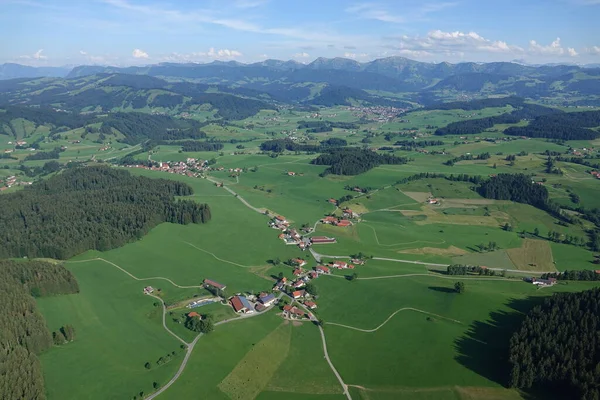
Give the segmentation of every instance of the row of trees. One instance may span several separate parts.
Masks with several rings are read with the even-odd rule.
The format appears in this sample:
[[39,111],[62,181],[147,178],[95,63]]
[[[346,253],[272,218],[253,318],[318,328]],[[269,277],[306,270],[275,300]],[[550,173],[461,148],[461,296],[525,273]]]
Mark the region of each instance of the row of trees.
[[485,160],[491,158],[491,156],[489,152],[485,152],[478,155],[467,154],[459,156],[444,162],[444,165],[452,166],[456,163],[461,161],[470,160]]
[[53,346],[53,338],[36,306],[34,296],[56,295],[79,292],[79,287],[73,275],[61,265],[38,261],[22,261],[0,260],[0,331],[0,399],[21,399],[42,400],[46,399],[41,366],[36,355]]
[[208,151],[219,151],[223,149],[224,145],[221,143],[204,142],[196,141],[184,141],[186,142],[174,143],[173,144],[181,145],[181,150],[185,152]]
[[44,160],[59,159],[60,155],[60,153],[64,151],[61,147],[56,147],[52,150],[48,151],[41,151],[31,154],[27,155],[24,159],[24,161],[33,161]]
[[527,388],[535,387],[550,389],[556,394],[562,392],[563,398],[593,400],[600,399],[600,367],[600,336],[597,331],[600,324],[600,287],[579,293],[558,293],[549,298],[540,306],[536,306],[524,320],[519,331],[514,334],[510,341],[509,359],[511,366],[510,387]]
[[311,164],[320,165],[330,165],[323,174],[348,175],[358,175],[380,165],[391,164],[395,165],[408,163],[407,157],[399,157],[388,154],[380,154],[367,149],[355,148],[341,148],[339,149],[331,149],[311,161]]
[[329,149],[337,147],[343,147],[347,145],[347,141],[339,138],[330,138],[317,144],[303,144],[297,143],[289,139],[277,139],[271,140],[261,143],[260,148],[263,151],[268,151],[277,153],[281,153],[285,151],[294,151],[317,152],[326,151]]
[[37,182],[21,191],[0,196],[0,241],[4,244],[0,248],[0,257],[44,257],[65,259],[90,249],[103,251],[120,246],[142,236],[159,223],[168,222],[183,224],[208,222],[211,218],[210,206],[187,200],[176,200],[174,196],[187,196],[193,193],[191,186],[180,182],[131,176],[128,171],[99,166],[68,169],[46,180]]
[[546,279],[549,278],[555,278],[558,280],[586,281],[600,281],[600,274],[594,271],[590,270],[566,270],[568,271],[553,273],[547,273],[542,275],[542,278]]
[[447,275],[468,275],[473,274],[475,275],[494,276],[496,275],[496,271],[485,268],[479,266],[458,264],[454,264],[447,267]]

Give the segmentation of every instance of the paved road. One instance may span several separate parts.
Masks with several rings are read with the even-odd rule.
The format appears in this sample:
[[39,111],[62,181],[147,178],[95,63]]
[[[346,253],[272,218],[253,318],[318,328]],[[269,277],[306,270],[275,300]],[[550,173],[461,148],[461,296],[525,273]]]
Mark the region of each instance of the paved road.
[[[179,379],[185,368],[196,344],[203,334],[201,333],[190,343],[186,342],[167,328],[165,321],[166,307],[161,298],[151,295],[150,296],[158,299],[162,302],[163,308],[163,327],[170,333],[185,344],[187,345],[187,351],[183,361],[175,375],[171,379],[171,380],[157,391],[145,398],[145,400],[151,400],[157,397],[164,392]],[[235,321],[255,317],[261,315],[272,309],[276,305],[273,305],[259,313],[257,312],[250,314],[243,314],[239,317],[228,319],[215,323],[215,327],[224,324]],[[283,293],[282,292],[278,298],[282,297]]]
[[167,310],[166,305],[163,300],[163,299],[159,297],[152,294],[148,294],[149,296],[159,300],[161,302],[162,306],[162,312],[163,310],[162,317],[162,322],[164,329],[168,331],[169,333],[180,341],[186,346],[191,345],[188,343],[173,332],[167,327],[166,322],[166,318]]

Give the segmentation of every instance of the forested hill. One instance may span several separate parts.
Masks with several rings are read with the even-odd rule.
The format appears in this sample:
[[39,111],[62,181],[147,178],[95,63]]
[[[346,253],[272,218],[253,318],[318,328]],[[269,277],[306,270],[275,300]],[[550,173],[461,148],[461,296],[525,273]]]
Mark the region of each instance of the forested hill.
[[273,100],[268,94],[251,90],[247,88],[236,89],[220,85],[214,85],[171,83],[158,78],[140,75],[115,74],[101,74],[78,79],[36,79],[8,81],[0,81],[0,104],[17,105],[25,105],[41,107],[52,107],[77,113],[84,111],[98,113],[138,110],[156,110],[163,113],[178,113],[195,110],[201,106],[210,108],[214,113],[214,119],[237,120],[252,116],[262,109],[274,109]]
[[21,191],[0,196],[0,258],[13,257],[42,257],[65,259],[90,249],[106,250],[121,246],[142,236],[159,223],[168,222],[183,224],[208,222],[211,218],[209,205],[186,200],[176,200],[174,196],[188,196],[193,192],[190,186],[180,182],[131,176],[128,171],[101,166],[72,168],[47,180],[37,182]]
[[61,265],[38,261],[20,261],[0,260],[0,331],[0,399],[17,399],[40,400],[46,399],[41,365],[36,355],[51,347],[54,342],[42,316],[36,308],[36,303],[32,295],[37,296],[77,293],[79,289],[76,281],[72,274]]
[[510,344],[510,362],[512,366],[510,386],[521,388],[537,387],[558,394],[560,398],[595,400],[600,398],[600,328],[600,289],[596,288],[591,290],[578,293],[559,293],[546,300],[542,306],[535,307],[524,321],[520,329],[512,338]]

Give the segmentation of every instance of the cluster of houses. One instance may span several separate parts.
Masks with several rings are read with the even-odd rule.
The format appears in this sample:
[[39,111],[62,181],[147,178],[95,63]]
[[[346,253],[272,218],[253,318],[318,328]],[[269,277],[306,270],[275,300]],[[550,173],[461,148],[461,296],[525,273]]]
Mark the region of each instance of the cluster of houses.
[[[312,237],[302,236],[295,228],[291,228],[289,223],[286,218],[280,215],[275,215],[269,223],[269,226],[275,229],[282,230],[278,237],[287,245],[297,245],[302,251],[315,244],[319,244],[336,243],[336,238],[321,236]],[[341,226],[349,226],[347,225],[338,225]]]
[[4,181],[0,180],[0,191],[2,191],[6,190],[11,187],[19,185],[30,185],[34,182],[28,181],[18,181],[17,177],[15,176],[8,176]]
[[334,216],[326,216],[319,221],[324,224],[330,224],[336,226],[343,227],[347,227],[353,225],[352,221],[346,218],[358,218],[360,214],[354,213],[351,209],[347,208],[343,210],[343,214],[342,219]]
[[207,165],[207,160],[200,160],[193,158],[187,158],[186,162],[182,161],[174,162],[169,161],[165,162],[159,162],[157,166],[150,166],[138,164],[134,165],[129,165],[126,167],[135,168],[148,169],[148,170],[168,172],[175,174],[184,175],[190,177],[197,177],[201,176],[201,172],[205,170]]
[[393,107],[378,106],[364,107],[356,106],[358,107],[348,107],[347,110],[351,111],[353,115],[359,118],[368,117],[374,117],[374,120],[381,123],[389,122],[395,118],[400,114],[406,112],[408,109]]

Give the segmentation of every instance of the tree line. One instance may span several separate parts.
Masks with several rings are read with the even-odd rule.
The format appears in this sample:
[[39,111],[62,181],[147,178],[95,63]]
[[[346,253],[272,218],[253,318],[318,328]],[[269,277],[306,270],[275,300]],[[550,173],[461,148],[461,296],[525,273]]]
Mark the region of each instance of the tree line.
[[343,147],[347,145],[347,141],[345,139],[335,138],[330,138],[320,142],[319,144],[303,144],[295,142],[292,140],[287,138],[285,139],[277,139],[271,140],[261,143],[260,148],[263,151],[268,151],[277,153],[281,153],[285,151],[299,151],[312,152],[314,153],[324,151],[334,147]]
[[597,331],[600,324],[600,288],[576,293],[558,293],[549,298],[540,306],[536,306],[527,316],[519,329],[510,340],[509,361],[511,365],[510,386],[525,389],[535,387],[563,394],[564,398],[594,400],[600,398],[600,367],[600,336]]
[[39,151],[39,152],[28,155],[24,158],[24,161],[31,161],[44,160],[59,159],[60,155],[60,153],[64,151],[65,150],[60,147],[56,147],[52,150],[48,151]]
[[567,270],[563,272],[550,273],[546,273],[541,276],[543,279],[554,278],[558,280],[584,281],[600,281],[600,274],[595,271],[591,270]]
[[185,152],[210,151],[218,151],[223,149],[224,145],[221,143],[217,143],[194,141],[184,141],[186,142],[175,143],[171,143],[181,145],[181,150]]
[[[478,134],[492,127],[497,124],[513,124],[518,123],[523,120],[530,120],[539,117],[555,114],[564,113],[559,110],[533,104],[523,104],[521,107],[511,112],[496,116],[459,121],[448,124],[447,126],[436,130],[435,134],[440,136],[449,135],[467,135]],[[555,136],[541,136],[539,137],[560,138]],[[526,134],[520,134],[516,136],[529,136]],[[504,132],[508,134],[508,129]]]
[[469,274],[477,275],[492,276],[496,276],[496,271],[486,268],[479,266],[471,265],[456,264],[447,266],[447,274],[450,275],[471,275]]
[[558,113],[539,116],[525,126],[519,127],[510,127],[503,132],[507,135],[516,136],[523,136],[537,138],[548,138],[568,140],[593,140],[600,136],[600,133],[592,129],[600,126],[600,111],[586,111],[582,112]]
[[122,245],[142,236],[159,223],[168,222],[183,224],[208,222],[211,218],[210,206],[187,200],[176,200],[174,196],[187,196],[193,193],[191,186],[180,182],[131,176],[128,171],[101,166],[71,168],[46,180],[36,182],[21,191],[0,196],[0,241],[4,244],[0,249],[0,257],[42,257],[65,259],[90,249],[105,251]]
[[53,346],[53,338],[47,327],[43,317],[37,308],[34,297],[75,293],[79,292],[79,287],[73,275],[60,264],[37,261],[26,261],[0,260],[0,327],[0,398],[9,399],[46,400],[41,366],[37,355]]
[[344,148],[338,148],[330,149],[316,158],[311,160],[311,164],[318,165],[329,165],[322,175],[332,174],[339,175],[358,175],[378,166],[387,164],[392,165],[406,164],[409,160],[405,157],[399,157],[389,154],[380,154],[367,149],[346,147]]

